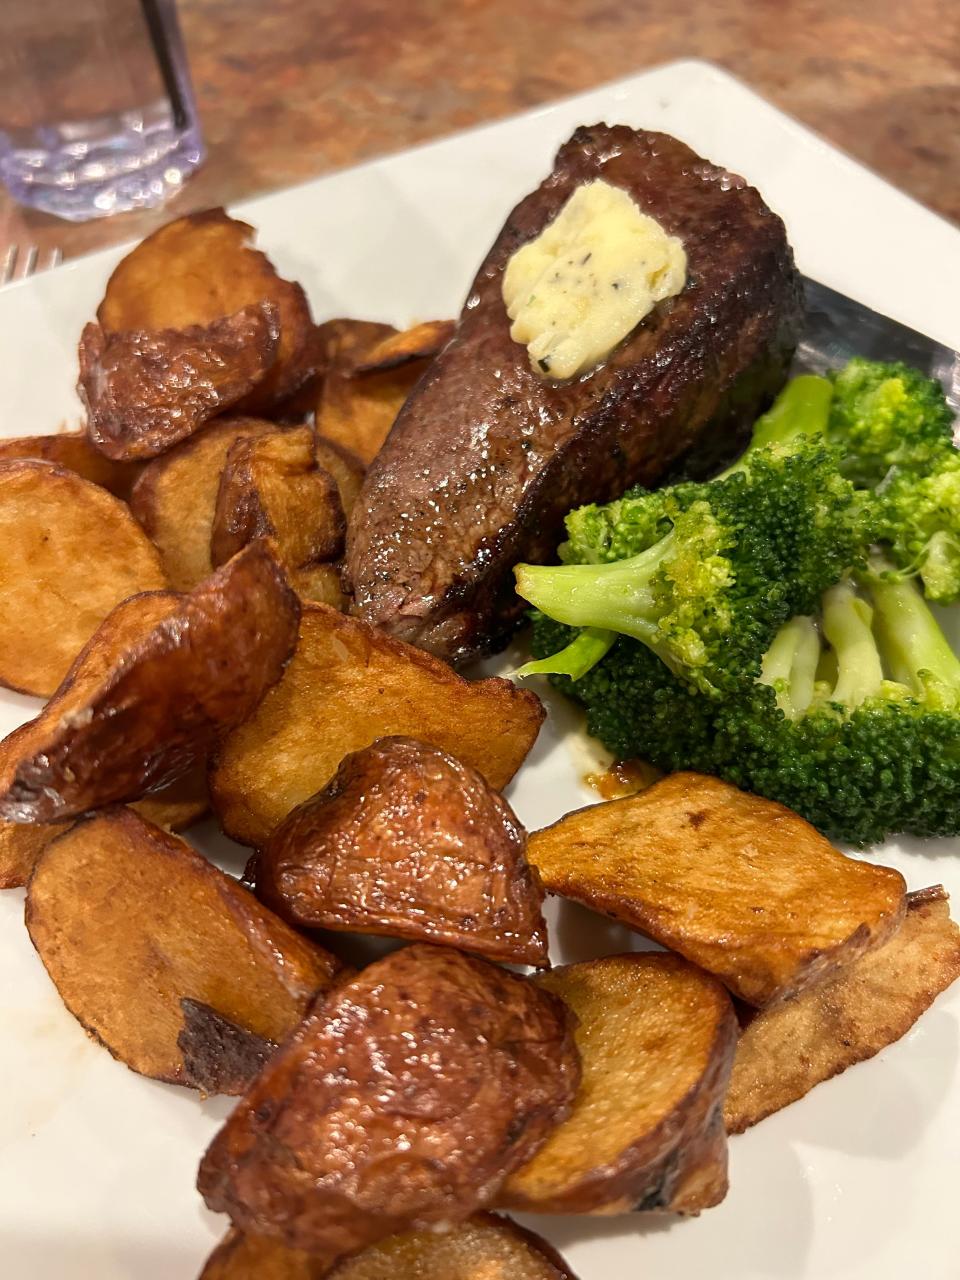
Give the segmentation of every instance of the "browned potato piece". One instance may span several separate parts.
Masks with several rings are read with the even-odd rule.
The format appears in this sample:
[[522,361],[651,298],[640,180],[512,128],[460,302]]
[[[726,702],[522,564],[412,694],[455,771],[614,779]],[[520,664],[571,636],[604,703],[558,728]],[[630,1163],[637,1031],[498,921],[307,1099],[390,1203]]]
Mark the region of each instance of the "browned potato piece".
[[173,1083],[189,1084],[178,1039],[183,1025],[181,998],[188,997],[208,1004],[242,1028],[270,1040],[280,1040],[298,1024],[314,994],[329,987],[339,964],[331,955],[302,938],[258,903],[249,891],[201,857],[183,841],[122,808],[82,820],[48,846],[28,885],[25,919],[32,940],[67,1009],[117,1057],[138,1073]]
[[426,321],[401,332],[386,336],[369,347],[353,365],[354,371],[359,374],[392,369],[412,361],[430,359],[437,355],[452,337],[456,326],[455,321]]
[[305,568],[289,571],[288,575],[291,584],[302,600],[327,605],[339,611],[344,611],[348,603],[341,584],[339,564],[314,564]]
[[335,367],[327,373],[315,414],[316,428],[323,436],[355,452],[365,464],[369,464],[379,451],[407,397],[424,372],[428,362],[421,360],[407,363],[395,368],[354,376],[352,372]]
[[255,542],[190,594],[154,593],[131,598],[112,612],[78,657],[62,686],[37,718],[0,743],[0,821],[55,822],[116,802],[136,799],[177,779],[205,757],[214,740],[246,718],[281,674],[295,643],[299,605],[268,547]]
[[158,554],[121,501],[73,472],[41,461],[25,460],[0,463],[0,683],[18,691],[47,697],[57,689],[74,659],[112,609],[131,595],[166,586]]
[[330,473],[317,465],[313,430],[306,426],[237,441],[231,446],[221,477],[211,537],[211,559],[216,566],[223,563],[256,537],[269,537],[283,564],[293,569],[304,568],[313,563],[333,560],[342,554],[346,523],[338,487]]
[[206,324],[155,331],[134,330],[108,334],[97,324],[86,325],[81,336],[79,393],[88,413],[87,432],[92,445],[108,457],[126,461],[156,457],[198,430],[210,419],[235,405],[267,377],[276,362],[278,346],[277,309],[267,302]]
[[364,481],[365,467],[360,458],[349,449],[317,435],[315,442],[315,452],[318,465],[331,474],[336,481],[345,516],[349,517]]
[[803,989],[890,937],[901,921],[905,906],[905,883],[898,871],[844,856],[804,820],[786,808],[701,774],[675,773],[635,796],[582,809],[530,837],[528,853],[548,890],[579,901],[639,931],[717,976],[733,993],[752,1005],[765,1006]]
[[864,955],[823,982],[774,1007],[757,1013],[745,1026],[738,1045],[724,1115],[728,1132],[738,1133],[804,1096],[817,1084],[870,1057],[902,1037],[939,994],[960,977],[960,928],[950,919],[948,897],[941,886],[909,894],[902,928],[883,946]]
[[141,468],[139,464],[118,462],[107,458],[93,447],[84,432],[62,432],[57,434],[23,437],[0,440],[0,462],[23,459],[33,459],[53,463],[77,474],[82,478],[106,489],[116,496],[126,500]]
[[526,834],[509,805],[489,787],[482,775],[446,752],[408,737],[384,738],[344,758],[335,776],[321,792],[298,807],[281,823],[257,859],[257,896],[291,924],[443,943],[500,961],[543,966],[547,959],[547,933],[541,910],[543,892],[525,857]]
[[469,683],[438,659],[328,607],[304,603],[297,649],[285,676],[250,719],[223,742],[210,775],[211,801],[227,833],[242,843],[260,846],[289,812],[328,783],[344,756],[384,736],[406,734],[440,747],[479,770],[495,790],[503,789],[530,750],[545,714],[537,696],[498,678]]
[[239,417],[216,421],[168,453],[145,466],[132,492],[130,508],[158,550],[169,582],[175,590],[189,591],[213,571],[210,551],[211,535],[221,475],[230,449],[236,441],[258,437],[275,430],[275,424],[262,419]]
[[[26,884],[40,856],[49,843],[66,830],[68,823],[45,824],[0,822],[0,889],[21,887]],[[209,806],[205,772],[196,769],[168,787],[131,805],[144,818],[168,830],[181,831],[202,816]]]
[[415,944],[383,958],[318,999],[297,1031],[272,1056],[209,1147],[200,1165],[198,1186],[209,1208],[228,1213],[241,1230],[273,1236],[289,1246],[337,1258],[401,1230],[462,1220],[491,1200],[505,1176],[531,1156],[569,1110],[580,1076],[568,1010],[559,998],[488,962],[445,948]]
[[221,207],[182,217],[155,231],[125,257],[111,275],[104,298],[98,310],[98,321],[108,333],[136,330],[154,331],[209,324],[249,306],[269,302],[278,309],[280,333],[277,360],[269,375],[244,402],[245,412],[256,412],[271,407],[291,394],[310,372],[312,324],[307,299],[300,285],[280,279],[266,255],[250,246],[255,230],[247,224],[229,217]]
[[181,1082],[197,1089],[206,1096],[218,1094],[239,1095],[245,1091],[277,1047],[276,1041],[258,1035],[223,1015],[206,1003],[187,997],[180,997],[183,1024],[177,1038],[177,1045],[182,1056],[182,1073]]
[[737,1040],[737,1022],[729,996],[717,981],[675,956],[658,952],[606,957],[558,969],[536,978],[537,985],[561,997],[577,1016],[575,1038],[581,1057],[583,1079],[570,1117],[551,1134],[532,1160],[512,1174],[499,1193],[499,1205],[533,1212],[618,1214],[636,1209],[695,1212],[720,1202],[727,1191],[727,1164],[721,1110]]
[[410,1232],[389,1238],[330,1269],[323,1258],[288,1248],[268,1237],[246,1236],[232,1228],[209,1259],[199,1280],[577,1280],[557,1253],[541,1238],[499,1215],[480,1213],[451,1230]]

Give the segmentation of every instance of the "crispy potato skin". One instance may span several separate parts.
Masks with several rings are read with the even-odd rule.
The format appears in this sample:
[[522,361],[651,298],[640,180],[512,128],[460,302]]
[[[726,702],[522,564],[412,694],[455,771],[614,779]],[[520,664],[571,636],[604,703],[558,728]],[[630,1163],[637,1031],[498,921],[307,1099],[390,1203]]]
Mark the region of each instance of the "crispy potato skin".
[[385,1240],[334,1266],[332,1272],[324,1258],[287,1248],[273,1238],[244,1235],[232,1228],[210,1257],[199,1280],[577,1280],[555,1250],[540,1237],[499,1215],[479,1212],[452,1230],[408,1232]]
[[637,1209],[695,1212],[720,1202],[727,1190],[727,1163],[722,1108],[736,1045],[738,1025],[730,999],[721,984],[675,955],[642,953],[606,957],[554,970],[535,979],[539,986],[563,998],[578,1019],[575,1034],[583,1070],[581,1087],[570,1116],[548,1138],[532,1160],[512,1174],[497,1197],[501,1206],[531,1212],[615,1214]]
[[257,895],[292,925],[346,930],[441,943],[505,962],[543,966],[547,960],[547,933],[541,910],[543,890],[525,858],[526,834],[509,805],[490,788],[479,772],[443,751],[408,737],[384,738],[345,758],[328,786],[293,811],[280,825],[257,859]]
[[293,570],[302,569],[314,563],[330,561],[343,554],[346,520],[338,486],[333,476],[317,464],[313,430],[306,426],[236,441],[229,450],[220,482],[211,536],[211,560],[219,566],[257,537],[270,538],[283,564]]
[[384,736],[409,735],[442,748],[479,771],[496,791],[504,788],[530,750],[546,713],[536,695],[497,678],[468,683],[439,660],[321,604],[304,603],[297,649],[285,676],[248,721],[225,739],[210,769],[211,801],[227,833],[240,842],[261,847],[286,814],[327,784],[345,756]]
[[865,954],[824,981],[773,1008],[759,1012],[747,1022],[740,1037],[724,1113],[729,1133],[738,1133],[802,1097],[817,1084],[870,1057],[902,1037],[940,993],[960,977],[960,929],[949,917],[949,901],[941,886],[909,894],[904,922],[896,934],[883,946]]
[[276,1042],[256,1034],[226,1017],[204,1002],[185,996],[180,999],[184,1025],[177,1038],[177,1046],[183,1057],[182,1080],[206,1096],[217,1094],[240,1095],[245,1091],[277,1047]]
[[[0,890],[25,886],[39,858],[49,844],[66,830],[68,823],[14,823],[0,822]],[[178,831],[189,826],[206,812],[209,806],[205,769],[194,770],[168,787],[130,806],[145,819],[167,830]],[[16,740],[20,730],[16,730],[6,741]],[[24,738],[30,725],[23,725]]]
[[302,938],[263,907],[248,890],[200,856],[182,840],[141,819],[133,810],[122,808],[84,818],[48,846],[28,885],[25,918],[32,942],[67,1008],[114,1056],[139,1073],[171,1083],[198,1085],[186,1069],[179,1037],[183,1028],[183,997],[214,1006],[220,1016],[262,1039],[278,1040],[297,1026],[315,992],[329,987],[340,965],[334,956]]
[[201,1163],[198,1186],[211,1210],[227,1212],[241,1230],[273,1236],[286,1245],[336,1258],[408,1228],[463,1220],[493,1197],[503,1178],[537,1150],[552,1126],[568,1113],[580,1076],[567,1007],[556,997],[484,961],[447,949],[416,943],[377,962],[321,998],[293,1036],[273,1056],[212,1143]]
[[231,408],[266,378],[276,361],[279,337],[276,307],[265,302],[204,325],[148,332],[139,330],[108,334],[96,323],[86,325],[81,336],[79,393],[88,413],[87,435],[94,447],[113,460],[127,461],[147,459],[164,453],[220,413]]
[[278,309],[279,345],[276,361],[268,376],[244,399],[240,412],[251,413],[267,412],[291,395],[311,373],[313,358],[311,343],[313,328],[307,299],[300,285],[281,279],[264,253],[251,247],[255,229],[231,217],[220,207],[175,219],[146,238],[118,264],[111,276],[97,314],[100,323],[107,334],[132,330],[151,331],[208,325],[247,307],[269,302]]
[[436,356],[453,336],[456,328],[456,321],[425,321],[404,331],[386,336],[375,343],[353,365],[353,371],[358,374],[385,371],[413,361],[431,359]]
[[295,643],[300,604],[266,545],[255,542],[190,594],[157,593],[134,597],[112,613],[78,657],[56,695],[33,722],[0,745],[0,821],[55,822],[116,802],[133,800],[173,782],[206,756],[214,740],[247,717],[281,675]]
[[108,459],[91,445],[85,433],[77,431],[0,440],[0,462],[22,459],[32,459],[49,462],[74,472],[87,481],[99,485],[123,500],[127,500],[141,468],[139,464],[118,462]]
[[261,436],[276,429],[275,424],[263,419],[244,417],[231,417],[215,421],[168,453],[145,465],[132,491],[130,504],[134,515],[158,550],[170,585],[178,591],[189,591],[212,572],[211,537],[221,475],[231,447],[237,441]]
[[635,796],[582,809],[530,837],[528,852],[548,891],[579,901],[639,931],[717,976],[737,997],[760,1008],[796,993],[890,937],[900,925],[905,907],[905,882],[897,871],[843,856],[809,824],[786,808],[704,775],[678,772]]
[[120,500],[71,471],[40,460],[0,462],[0,684],[18,691],[47,697],[57,689],[75,658],[113,608],[131,595],[167,586],[158,554]]

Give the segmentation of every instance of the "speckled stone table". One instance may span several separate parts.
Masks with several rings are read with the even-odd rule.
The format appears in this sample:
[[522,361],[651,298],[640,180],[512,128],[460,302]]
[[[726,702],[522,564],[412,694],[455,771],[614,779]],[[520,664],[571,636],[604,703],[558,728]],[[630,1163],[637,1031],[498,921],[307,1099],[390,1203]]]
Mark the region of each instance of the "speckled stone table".
[[487,120],[495,119],[678,57],[703,57],[728,68],[771,101],[942,215],[960,222],[960,4],[952,0],[585,0],[179,0],[209,155],[206,165],[165,210],[76,225],[18,208],[0,192],[0,254],[9,243],[59,246],[66,258],[143,234],[175,212],[236,201]]

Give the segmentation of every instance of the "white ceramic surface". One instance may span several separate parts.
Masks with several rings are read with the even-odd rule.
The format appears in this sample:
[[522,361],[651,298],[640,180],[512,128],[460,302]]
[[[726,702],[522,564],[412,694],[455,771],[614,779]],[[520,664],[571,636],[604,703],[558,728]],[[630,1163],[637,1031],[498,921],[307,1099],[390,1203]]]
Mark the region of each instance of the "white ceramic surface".
[[[347,314],[401,323],[456,313],[474,269],[512,204],[542,177],[557,146],[576,125],[602,119],[671,131],[708,157],[746,175],[785,218],[801,270],[954,347],[960,347],[960,233],[836,151],[710,65],[683,61],[507,121],[239,206],[280,268],[304,283],[317,318]],[[957,1079],[960,988],[942,998],[904,1040],[731,1142],[731,1190],[724,1204],[691,1222],[530,1218],[529,1223],[559,1245],[582,1280],[899,1280],[916,1272],[929,1280],[954,1280],[960,1273],[956,1209],[960,1146],[960,1083]],[[0,1277],[15,1280],[192,1280],[224,1225],[203,1209],[193,1187],[197,1159],[230,1104],[138,1078],[89,1041],[59,1002],[22,928],[22,892],[0,894]],[[74,393],[76,339],[121,251],[112,249],[0,292],[0,435],[46,432],[79,415]],[[559,708],[510,794],[523,820],[534,828],[595,797],[583,787],[568,714]],[[902,843],[882,851],[915,888],[942,880],[960,902],[959,842]],[[572,959],[631,945],[625,932],[571,906],[555,924],[556,957]],[[0,694],[0,732],[35,712],[33,699]],[[206,824],[199,843],[235,870],[243,859]]]

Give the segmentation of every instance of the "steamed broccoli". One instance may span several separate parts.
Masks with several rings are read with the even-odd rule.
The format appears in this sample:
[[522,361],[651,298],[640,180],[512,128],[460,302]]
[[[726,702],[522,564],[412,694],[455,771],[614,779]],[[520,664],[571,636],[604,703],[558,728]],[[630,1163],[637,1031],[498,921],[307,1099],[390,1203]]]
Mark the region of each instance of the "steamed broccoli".
[[952,445],[953,418],[940,383],[905,365],[854,358],[831,377],[834,393],[827,430],[828,438],[843,449],[842,470],[860,488],[876,488],[894,467],[905,467],[922,472],[938,459],[944,446]]
[[862,557],[869,538],[853,486],[839,474],[835,453],[821,441],[830,395],[810,397],[808,384],[821,379],[797,379],[787,387],[771,414],[758,423],[754,444],[735,467],[709,483],[685,483],[655,492],[635,490],[605,507],[589,507],[570,513],[561,566],[517,566],[517,592],[541,612],[562,623],[594,630],[588,656],[561,654],[555,660],[521,670],[583,675],[589,668],[588,657],[601,658],[611,642],[610,631],[640,640],[668,666],[710,697],[752,682],[759,673],[761,655],[779,626],[794,613],[813,608],[822,590]]
[[876,537],[888,546],[892,558],[903,573],[919,575],[927,598],[942,604],[960,601],[960,452],[951,446],[945,446],[924,470],[897,467],[877,490]]
[[[559,678],[555,682],[586,705],[589,729],[621,757],[638,755],[665,769],[694,768],[788,805],[827,833],[855,844],[871,843],[899,830],[927,836],[960,833],[960,664],[914,583],[893,578],[885,564],[875,561],[856,589],[849,579],[825,592],[820,616],[797,616],[783,626],[764,656],[760,680],[733,697],[707,699],[674,676],[644,647],[621,637],[607,660],[576,682]],[[534,623],[534,646],[538,652],[563,640],[555,624],[541,618]]]

